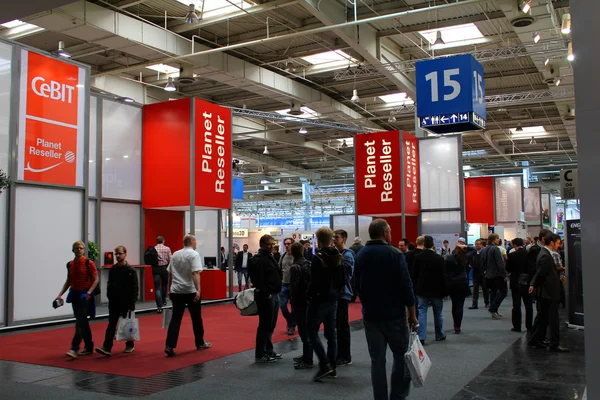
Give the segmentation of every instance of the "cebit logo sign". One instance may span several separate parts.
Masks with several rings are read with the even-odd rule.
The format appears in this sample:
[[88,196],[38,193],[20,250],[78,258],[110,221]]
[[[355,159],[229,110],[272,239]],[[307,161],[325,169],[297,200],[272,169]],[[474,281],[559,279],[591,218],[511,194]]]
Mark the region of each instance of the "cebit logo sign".
[[40,76],[36,76],[31,81],[31,88],[34,93],[39,96],[71,104],[73,100],[73,94],[75,90],[74,86],[69,85],[52,80],[46,83],[46,79]]

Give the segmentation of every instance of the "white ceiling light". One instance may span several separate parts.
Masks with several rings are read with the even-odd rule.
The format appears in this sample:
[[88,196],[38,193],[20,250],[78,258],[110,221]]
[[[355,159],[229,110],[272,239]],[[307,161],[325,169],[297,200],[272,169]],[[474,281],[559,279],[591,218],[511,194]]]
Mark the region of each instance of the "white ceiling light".
[[169,77],[168,80],[167,84],[165,85],[164,90],[170,92],[176,91],[176,88],[173,82],[173,78]]
[[264,179],[259,182],[263,185],[271,184],[272,182],[268,180]]
[[544,63],[545,67],[546,66],[550,63],[550,59],[548,58],[547,57]]
[[189,4],[188,12],[185,17],[185,23],[189,24],[193,24],[198,23],[199,19],[199,18],[195,11],[195,5],[193,4]]
[[380,99],[386,103],[390,104],[393,103],[401,103],[410,105],[414,104],[414,102],[410,96],[409,96],[404,92],[398,92],[400,93],[395,93],[387,95],[379,96],[379,100]]
[[537,144],[537,143],[534,137],[532,136],[530,141],[529,143],[530,145],[534,145]]
[[63,41],[59,41],[57,53],[60,57],[69,58],[71,57],[71,54],[66,51],[65,48],[64,43]]
[[17,19],[15,20],[0,24],[2,26],[9,29],[21,26],[27,23]]
[[390,116],[388,119],[389,124],[390,123],[394,123],[398,121],[397,120],[395,116],[391,115]]
[[574,61],[575,57],[573,52],[573,48],[572,43],[571,41],[568,45],[568,55],[567,57],[568,61]]
[[307,134],[308,132],[306,128],[305,127],[301,127],[299,131],[300,134]]
[[569,13],[565,13],[562,17],[562,23],[561,32],[566,35],[570,34],[571,32],[571,17]]
[[165,64],[154,64],[156,65],[151,65],[147,67],[146,68],[162,73],[169,75],[170,77],[177,78],[179,75],[179,69]]
[[523,13],[529,13],[531,10],[531,0],[523,0],[525,1],[521,1],[521,7],[520,7]]
[[[436,28],[419,32],[420,35],[429,42],[430,46],[437,49],[442,48],[446,48],[476,44],[485,43],[489,41],[473,23],[469,23],[445,28]],[[442,45],[438,39],[441,38]]]
[[351,99],[352,102],[356,103],[360,102],[360,98],[359,98],[357,89],[353,89],[353,95]]
[[561,79],[562,78],[558,77],[555,82],[555,86],[556,86],[558,87],[561,83]]
[[333,70],[342,68],[347,67],[350,65],[358,65],[358,60],[352,57],[348,54],[340,50],[324,52],[302,57],[299,57],[303,60],[315,66],[319,66],[319,69]]
[[533,35],[533,40],[535,44],[536,42],[536,44],[540,41],[541,37],[541,34],[539,32],[535,32]]
[[265,155],[269,155],[270,153],[268,149],[267,145],[265,145],[263,153]]
[[[302,113],[299,115],[291,113],[292,109],[291,108],[280,110],[274,111],[277,113],[281,115],[288,116],[290,120],[295,120],[296,118],[300,118],[313,119],[318,118],[319,114],[315,111],[305,106],[301,106],[300,109]],[[289,117],[289,115],[293,115],[293,117]]]
[[519,128],[512,128],[509,130],[512,135],[512,139],[524,138],[539,137],[548,135],[548,133],[543,126],[535,126],[531,127],[523,127],[521,131],[516,130]]

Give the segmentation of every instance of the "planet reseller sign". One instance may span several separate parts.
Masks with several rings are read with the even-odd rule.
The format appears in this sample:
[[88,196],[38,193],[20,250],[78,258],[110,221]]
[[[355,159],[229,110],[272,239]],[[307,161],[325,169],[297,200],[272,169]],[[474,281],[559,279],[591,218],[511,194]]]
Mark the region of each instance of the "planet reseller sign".
[[19,148],[18,179],[28,181],[75,186],[83,186],[83,148],[85,97],[84,91],[86,76],[86,70],[71,64],[22,49],[21,61],[19,128]]

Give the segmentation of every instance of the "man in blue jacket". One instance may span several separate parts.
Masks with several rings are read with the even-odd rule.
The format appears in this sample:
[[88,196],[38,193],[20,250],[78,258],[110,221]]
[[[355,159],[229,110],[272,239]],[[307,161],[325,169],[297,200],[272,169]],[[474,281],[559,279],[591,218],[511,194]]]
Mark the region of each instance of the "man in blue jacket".
[[[376,219],[369,225],[369,235],[371,239],[356,257],[355,278],[356,282],[355,286],[362,303],[363,320],[371,361],[371,372],[374,400],[403,399],[408,398],[410,387],[410,375],[403,359],[409,344],[408,323],[414,332],[418,327],[412,283],[404,257],[399,250],[391,245],[391,229],[384,219]],[[393,359],[391,393],[389,398],[386,371],[386,353],[388,344],[392,351]],[[408,308],[408,321],[405,315]]]
[[348,311],[349,303],[353,297],[353,293],[351,285],[354,270],[355,256],[354,252],[346,247],[348,235],[346,231],[341,229],[334,231],[333,244],[342,255],[346,281],[338,296],[338,304],[336,316],[337,330],[337,343],[338,347],[336,365],[341,366],[347,366],[352,364],[349,319]]

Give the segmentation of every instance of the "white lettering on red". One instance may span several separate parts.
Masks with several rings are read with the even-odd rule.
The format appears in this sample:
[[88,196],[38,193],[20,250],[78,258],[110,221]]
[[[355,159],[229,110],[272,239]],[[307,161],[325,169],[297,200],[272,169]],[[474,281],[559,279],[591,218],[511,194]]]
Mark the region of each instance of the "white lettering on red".
[[31,81],[31,87],[33,92],[37,95],[46,98],[71,104],[73,99],[74,86],[69,85],[52,80],[48,84],[44,78],[40,76],[36,76]]

